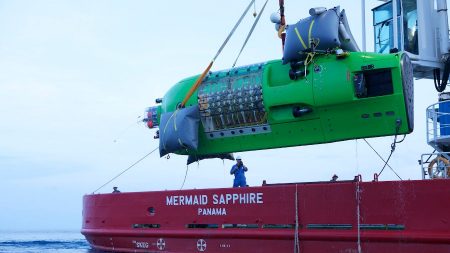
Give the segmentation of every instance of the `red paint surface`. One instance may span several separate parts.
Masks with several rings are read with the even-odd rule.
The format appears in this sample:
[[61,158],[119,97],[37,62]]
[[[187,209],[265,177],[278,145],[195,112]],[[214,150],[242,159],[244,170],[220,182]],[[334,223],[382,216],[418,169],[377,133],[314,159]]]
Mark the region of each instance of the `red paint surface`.
[[[327,182],[269,185],[260,187],[190,190],[87,195],[83,199],[83,222],[82,231],[93,248],[119,252],[200,252],[197,244],[201,238],[206,245],[205,252],[294,252],[295,228],[263,228],[268,224],[296,224],[296,212],[298,216],[300,252],[358,252],[357,188],[359,183],[360,191],[360,235],[362,252],[368,253],[373,252],[450,252],[450,180],[421,180],[416,181],[360,182]],[[246,193],[262,193],[262,203],[242,204],[212,204],[212,194],[229,194]],[[166,196],[207,195],[209,201],[207,205],[166,205]],[[206,216],[198,215],[198,208],[225,208],[227,215]],[[257,224],[257,228],[222,228],[223,224]],[[187,228],[187,224],[217,224],[219,228]],[[133,228],[133,224],[158,224],[160,228]],[[380,230],[362,228],[375,225],[397,228]],[[325,226],[347,226],[347,229],[339,228],[313,228],[314,224]],[[154,215],[149,212],[149,207],[154,207]]]

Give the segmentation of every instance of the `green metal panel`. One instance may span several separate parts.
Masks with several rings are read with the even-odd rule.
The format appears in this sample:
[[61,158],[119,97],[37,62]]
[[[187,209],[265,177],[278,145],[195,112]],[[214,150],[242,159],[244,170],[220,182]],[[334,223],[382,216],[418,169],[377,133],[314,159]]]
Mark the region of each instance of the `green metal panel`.
[[[199,129],[199,147],[197,151],[187,150],[180,153],[213,154],[317,144],[351,139],[411,133],[412,127],[405,104],[404,85],[412,85],[411,76],[402,77],[402,64],[410,64],[400,53],[385,55],[370,53],[351,52],[347,57],[339,58],[334,54],[316,55],[311,63],[305,68],[309,71],[306,76],[293,81],[289,77],[290,65],[283,65],[279,59],[264,63],[211,73],[203,82],[199,89],[201,94],[195,92],[186,105],[194,105],[201,101],[201,108],[208,116],[215,115],[215,119],[221,123],[205,126],[205,118]],[[161,113],[174,111],[198,76],[182,80],[172,87],[163,98]],[[262,88],[263,109],[244,105],[241,113],[232,100],[237,97],[253,101],[258,87]],[[357,75],[364,76],[368,96],[356,96],[355,79]],[[295,107],[313,110],[298,117],[294,116],[293,111]],[[257,113],[265,113],[267,118],[255,120]],[[210,100],[215,95],[233,99]],[[241,91],[249,92],[246,96],[238,95]],[[401,123],[396,133],[396,123],[399,119]]]

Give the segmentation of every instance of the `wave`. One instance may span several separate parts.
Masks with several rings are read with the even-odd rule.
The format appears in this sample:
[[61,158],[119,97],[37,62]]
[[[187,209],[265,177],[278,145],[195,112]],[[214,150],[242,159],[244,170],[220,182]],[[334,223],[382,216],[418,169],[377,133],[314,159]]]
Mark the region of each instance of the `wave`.
[[90,247],[86,240],[81,239],[79,240],[62,241],[60,240],[36,240],[24,241],[18,240],[0,241],[0,248],[5,248],[9,247],[16,248],[30,248],[53,249],[89,249]]

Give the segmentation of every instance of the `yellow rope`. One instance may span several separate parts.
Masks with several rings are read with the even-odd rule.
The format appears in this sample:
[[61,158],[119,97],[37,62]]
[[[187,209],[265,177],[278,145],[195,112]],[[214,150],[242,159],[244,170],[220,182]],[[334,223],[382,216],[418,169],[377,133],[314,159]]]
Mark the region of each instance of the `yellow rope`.
[[283,32],[285,31],[286,25],[281,25],[279,28],[278,32],[278,36],[281,40]]
[[295,29],[294,29],[297,35],[297,36],[299,39],[301,43],[305,50],[306,48],[307,50],[307,47],[300,34],[296,26]]
[[[171,115],[167,121],[165,127],[164,125],[163,134],[165,134],[167,128],[171,119],[172,119],[172,117],[176,116],[177,113],[178,113],[179,109],[178,107],[175,112]],[[177,131],[176,124],[176,117],[175,117],[174,121],[174,125],[175,131]],[[166,149],[166,143],[163,141],[162,141],[164,149]]]
[[315,53],[307,53],[307,56],[304,62],[305,67],[306,66],[309,65],[312,61],[315,55]]
[[312,28],[314,24],[315,20],[316,19],[313,19],[310,25],[308,35],[308,41],[311,42],[311,38]]

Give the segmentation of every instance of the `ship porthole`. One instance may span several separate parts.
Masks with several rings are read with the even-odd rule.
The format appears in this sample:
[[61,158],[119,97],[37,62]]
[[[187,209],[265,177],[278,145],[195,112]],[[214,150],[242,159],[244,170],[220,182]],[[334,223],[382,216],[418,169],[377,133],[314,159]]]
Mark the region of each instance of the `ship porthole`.
[[155,208],[153,207],[149,207],[147,210],[149,215],[154,215],[155,213]]

